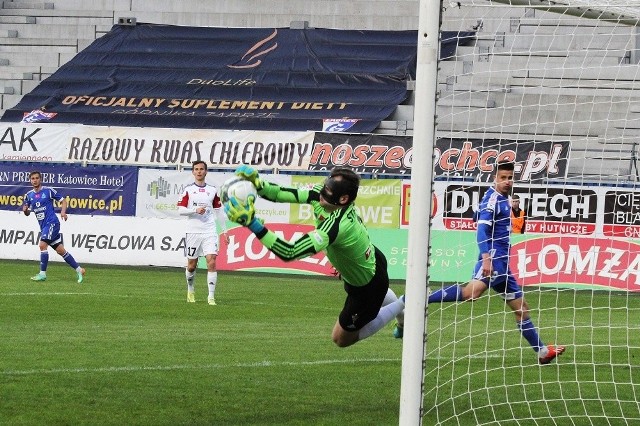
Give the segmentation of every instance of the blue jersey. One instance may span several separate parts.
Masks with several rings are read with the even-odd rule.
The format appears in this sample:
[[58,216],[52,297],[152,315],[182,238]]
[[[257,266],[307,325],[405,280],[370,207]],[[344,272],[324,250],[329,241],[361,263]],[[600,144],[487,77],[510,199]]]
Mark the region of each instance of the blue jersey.
[[55,213],[53,200],[57,200],[59,201],[63,199],[62,195],[52,188],[46,187],[41,187],[39,192],[32,190],[27,193],[24,198],[23,205],[27,205],[31,212],[35,213],[36,219],[38,220],[41,230],[43,230],[51,225],[59,225],[59,220]]
[[489,253],[493,259],[503,258],[509,256],[510,244],[511,220],[510,214],[511,208],[507,197],[497,192],[492,186],[485,194],[480,203],[477,214],[477,241],[480,252],[479,259],[483,253]]

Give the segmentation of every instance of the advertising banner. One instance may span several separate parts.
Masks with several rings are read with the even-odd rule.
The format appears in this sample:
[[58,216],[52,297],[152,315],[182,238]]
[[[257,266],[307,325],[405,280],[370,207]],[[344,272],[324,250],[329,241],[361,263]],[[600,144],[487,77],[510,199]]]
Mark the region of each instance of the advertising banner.
[[381,250],[387,259],[389,276],[393,279],[402,279],[406,278],[407,261],[408,247],[407,249],[408,234],[408,230],[397,230],[373,228],[368,228],[372,243]]
[[502,161],[515,161],[514,180],[530,183],[539,183],[543,179],[561,179],[566,177],[568,162],[570,155],[570,141],[523,141],[492,139],[475,139],[441,138],[436,141],[434,152],[435,176],[444,176],[472,178],[477,181],[491,182],[495,173],[495,164]]
[[[356,207],[363,221],[367,227],[397,229],[399,225],[400,215],[400,198],[402,181],[395,179],[374,180],[362,178],[356,202]],[[296,224],[313,224],[313,212],[309,204],[290,204],[291,213],[290,222]],[[324,181],[325,176],[292,176],[291,187],[309,188]]]
[[[568,187],[526,186],[518,185],[512,193],[519,196],[527,219],[525,232],[530,233],[569,234],[586,235],[593,234],[596,230],[596,215],[598,200],[595,190],[579,187]],[[442,219],[445,228],[455,230],[475,230],[477,225],[473,218],[480,202],[489,186],[469,185],[456,185],[447,185],[444,189]]]
[[407,84],[415,70],[417,36],[415,31],[381,31],[324,29],[191,27],[148,24],[131,26],[117,25],[73,58],[23,98],[18,105],[5,113],[3,120],[20,121],[25,113],[44,107],[47,112],[57,112],[50,122],[147,127],[203,128],[239,130],[322,130],[323,119],[357,118],[351,129],[356,132],[370,132],[406,98]]
[[521,286],[544,285],[556,287],[562,285],[573,287],[599,288],[611,290],[640,291],[640,244],[627,240],[611,238],[588,238],[573,236],[546,236],[542,238],[529,239],[513,245],[509,264]]
[[[519,195],[527,214],[527,226],[524,235],[512,235],[511,269],[522,286],[566,286],[581,288],[635,291],[640,289],[640,244],[635,236],[638,224],[635,218],[640,191],[634,189],[578,186],[515,185],[514,193]],[[140,169],[138,176],[127,167],[78,167],[42,164],[43,182],[61,190],[68,198],[70,219],[61,225],[66,247],[83,262],[131,265],[161,265],[182,267],[185,223],[177,214],[176,204],[183,187],[194,180],[190,170]],[[488,185],[482,183],[464,184],[436,181],[433,195],[431,241],[425,243],[425,250],[430,245],[429,282],[467,282],[478,256],[473,215]],[[390,278],[403,280],[406,276],[407,245],[412,189],[409,180],[389,179],[364,179],[356,203],[359,212],[370,232],[372,240],[388,257]],[[3,258],[30,259],[37,260],[38,228],[36,221],[20,214],[21,197],[30,189],[27,171],[18,163],[3,163],[0,169],[0,254]],[[219,263],[220,270],[253,270],[330,275],[334,273],[323,254],[295,262],[282,262],[261,246],[245,228],[227,222],[232,240],[228,247],[221,244]],[[293,241],[312,228],[311,210],[305,205],[273,203],[259,198],[256,211],[269,228],[287,240]],[[261,173],[262,178],[285,186],[306,187],[322,182],[325,177]],[[232,173],[209,172],[208,178],[213,185],[220,185]],[[98,226],[95,215],[103,215]]]
[[337,166],[347,166],[360,173],[381,174],[410,174],[412,158],[412,147],[413,139],[409,136],[402,136],[363,134],[351,134],[347,135],[332,133],[315,133],[313,147],[308,170],[329,170]]
[[635,238],[640,238],[640,191],[628,190],[607,190],[604,199],[604,218],[603,233],[607,236]]
[[[385,174],[410,175],[412,164],[412,137],[406,136],[367,134],[257,131],[243,131],[87,126],[32,123],[0,123],[0,161],[64,162],[161,167],[189,167],[193,161],[200,160],[207,162],[210,168],[234,168],[240,164],[249,164],[261,170],[312,171],[327,171],[336,166],[347,166],[362,174]],[[531,184],[541,179],[562,178],[566,177],[569,142],[526,142],[502,141],[495,149],[493,140],[438,139],[436,143],[436,177],[448,176],[490,182],[496,160],[516,159],[516,180]]]
[[[179,218],[176,203],[185,186],[193,182],[193,177],[190,170],[179,171],[156,169],[140,169],[138,184],[137,208],[136,216],[142,216]],[[395,179],[375,180],[363,179],[355,205],[367,227],[395,229],[399,228],[400,212],[400,197],[402,181]],[[276,203],[260,198],[256,202],[256,214],[268,223],[287,223],[305,225],[313,225],[313,213],[309,204]],[[261,179],[287,187],[310,189],[315,185],[324,181],[325,176],[303,176],[261,173]],[[223,173],[209,172],[207,176],[207,182],[219,188],[225,180],[232,176],[232,172]]]
[[[191,169],[181,171],[162,169],[140,169],[139,172],[136,203],[136,216],[143,217],[171,218],[176,219],[185,218],[178,214],[177,204],[186,185],[193,183],[194,179]],[[259,197],[255,204],[256,214],[265,221],[272,223],[287,223],[289,219],[289,211],[290,205],[286,203],[273,203]],[[224,173],[218,172],[208,172],[206,182],[220,190],[223,183],[234,175],[232,171]],[[280,185],[291,186],[291,175],[283,175],[261,174],[261,178]]]
[[[513,194],[518,194],[527,213],[527,226],[524,235],[512,235],[511,268],[521,285],[566,286],[615,290],[638,291],[637,277],[640,273],[640,261],[637,228],[640,224],[635,219],[640,190],[613,190],[603,187],[522,185],[516,184]],[[437,181],[434,185],[432,205],[431,251],[429,269],[430,279],[435,282],[468,282],[477,258],[476,225],[473,216],[484,193],[490,185],[474,183],[463,185]],[[402,228],[408,227],[411,187],[409,181],[403,181]],[[394,258],[393,263],[406,263],[406,238],[387,249],[386,253]]]
[[149,129],[125,127],[107,127],[72,125],[32,124],[16,124],[0,123],[0,161],[59,162],[65,162],[163,167],[172,166],[190,167],[193,161],[199,160],[207,162],[209,167],[233,168],[241,164],[250,164],[261,169],[274,169],[307,170],[314,133],[302,132],[238,131],[170,129]]
[[[353,120],[340,123],[356,133],[371,132],[407,98],[407,81],[414,79],[417,53],[417,32],[327,29],[190,27],[139,23],[135,25],[116,25],[106,34],[92,43],[21,99],[17,106],[5,111],[2,121],[45,120],[54,123],[78,123],[107,126],[198,128],[239,130],[322,131],[325,120]],[[454,56],[458,44],[473,43],[475,32],[443,32],[441,39],[441,56]]]
[[[65,246],[79,263],[92,263],[122,265],[140,265],[184,267],[185,263],[184,250],[184,224],[181,220],[173,219],[118,217],[109,218],[108,226],[96,226],[95,220],[89,216],[80,216],[70,215],[68,220],[62,224],[62,232]],[[217,265],[219,270],[269,270],[284,273],[307,273],[325,275],[332,275],[334,271],[323,252],[306,259],[289,262],[285,262],[277,258],[263,246],[246,228],[238,226],[229,230],[230,244],[221,243]],[[17,212],[0,211],[0,252],[5,259],[18,259],[33,260],[35,269],[39,260],[39,229],[36,221]],[[272,224],[268,227],[284,239],[294,240],[313,228],[307,225]],[[50,260],[62,263],[62,259],[50,250]]]
[[[230,242],[226,250],[225,255],[218,258],[217,265],[222,270],[268,270],[283,273],[308,273],[322,275],[334,275],[334,270],[323,252],[318,253],[313,256],[307,258],[285,262],[278,258],[261,244],[257,239],[254,234],[244,227],[236,227],[230,230]],[[300,238],[303,234],[312,230],[314,226],[306,225],[276,224],[268,224],[269,229],[287,241],[294,241]]]
[[[178,209],[177,204],[186,186],[194,182],[194,177],[190,169],[181,171],[162,169],[139,169],[136,205],[136,216],[141,217],[150,217],[179,219]],[[219,190],[225,180],[233,176],[233,173],[220,173],[208,172],[206,182]]]
[[[143,218],[116,216],[100,219],[98,223],[95,217],[83,215],[70,214],[67,220],[60,225],[65,247],[79,263],[90,263],[120,265],[154,265],[184,267],[185,263],[184,250],[184,225],[181,221],[170,219]],[[39,261],[39,229],[37,221],[32,217],[26,217],[20,212],[0,210],[0,253],[4,259],[21,259]],[[63,262],[62,258],[50,250],[50,261]]]
[[69,214],[82,215],[123,216],[134,216],[136,209],[137,170],[133,168],[96,166],[84,167],[60,164],[40,164],[34,167],[21,164],[3,163],[0,168],[0,210],[21,211],[23,196],[32,189],[29,177],[30,172],[36,170],[41,172],[43,186],[53,187],[61,193],[67,201]]
[[[562,178],[566,177],[570,148],[569,141],[524,141],[480,139],[438,138],[434,149],[435,163],[435,177],[447,176],[488,182],[493,179],[495,163],[503,161],[516,161],[515,181],[538,182],[542,179]],[[410,174],[412,165],[413,138],[409,136],[399,136],[371,134],[359,135],[346,135],[338,133],[316,133],[309,165],[309,170],[329,170],[336,166],[348,166],[361,173],[382,174]]]

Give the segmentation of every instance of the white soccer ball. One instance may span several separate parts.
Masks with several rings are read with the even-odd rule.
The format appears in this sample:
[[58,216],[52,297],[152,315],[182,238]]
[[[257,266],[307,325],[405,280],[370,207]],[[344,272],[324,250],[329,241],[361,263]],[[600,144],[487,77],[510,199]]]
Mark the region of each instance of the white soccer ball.
[[249,198],[253,197],[254,202],[258,197],[257,190],[253,184],[249,181],[237,176],[234,176],[223,183],[220,192],[222,203],[226,203],[233,197],[237,199],[241,204],[246,205]]

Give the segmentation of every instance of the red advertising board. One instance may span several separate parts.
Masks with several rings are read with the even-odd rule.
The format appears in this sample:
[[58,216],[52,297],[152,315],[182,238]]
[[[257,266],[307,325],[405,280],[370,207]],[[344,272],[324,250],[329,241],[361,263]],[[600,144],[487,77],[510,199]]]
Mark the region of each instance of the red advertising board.
[[[225,255],[217,257],[217,266],[219,270],[251,270],[260,268],[277,269],[285,273],[291,273],[300,272],[323,275],[333,275],[335,271],[323,252],[307,258],[286,262],[278,258],[270,251],[245,227],[236,227],[229,230],[230,242]],[[282,238],[288,241],[294,241],[298,239],[305,233],[315,229],[310,225],[296,225],[277,223],[269,223],[268,228]]]
[[565,284],[631,291],[640,291],[640,244],[620,239],[570,236],[547,236],[540,238],[531,239],[514,244],[511,251],[510,266],[520,284],[524,286],[537,285],[552,285]]

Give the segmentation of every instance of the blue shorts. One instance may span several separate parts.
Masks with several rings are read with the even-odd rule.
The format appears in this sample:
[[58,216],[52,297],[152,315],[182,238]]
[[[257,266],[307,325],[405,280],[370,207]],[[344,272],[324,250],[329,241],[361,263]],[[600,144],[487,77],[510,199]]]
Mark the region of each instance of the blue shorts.
[[510,270],[508,262],[508,258],[492,259],[492,264],[493,270],[492,277],[482,277],[482,260],[479,260],[474,268],[473,279],[482,281],[486,284],[506,300],[514,300],[523,297],[523,293],[515,278]]
[[46,242],[50,246],[55,249],[58,245],[63,244],[63,240],[62,235],[60,232],[60,222],[56,223],[52,223],[43,225],[41,232],[40,240]]

